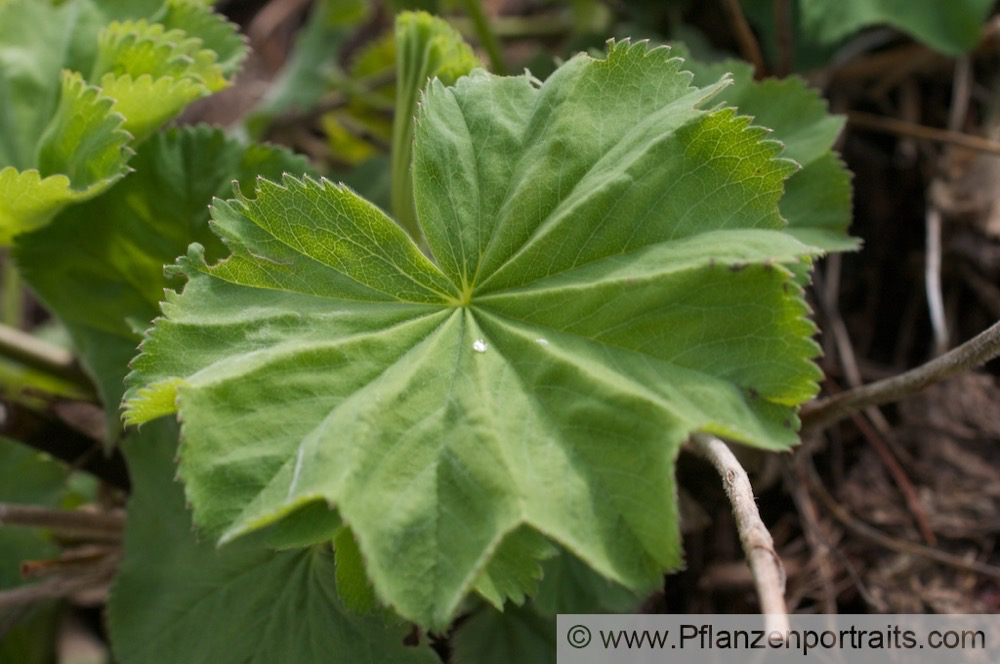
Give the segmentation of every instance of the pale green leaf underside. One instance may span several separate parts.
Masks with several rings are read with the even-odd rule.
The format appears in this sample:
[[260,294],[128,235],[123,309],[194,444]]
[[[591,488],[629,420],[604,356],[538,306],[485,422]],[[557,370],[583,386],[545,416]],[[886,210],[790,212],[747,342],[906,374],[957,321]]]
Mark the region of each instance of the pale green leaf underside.
[[175,406],[185,426],[180,469],[198,525],[228,541],[320,499],[335,507],[354,534],[378,596],[406,617],[437,628],[447,624],[464,595],[475,587],[494,602],[529,591],[537,576],[530,558],[546,555],[534,536],[558,542],[603,575],[634,588],[649,587],[681,560],[674,494],[674,458],[690,431],[709,431],[764,448],[784,449],[795,443],[795,406],[815,394],[813,326],[793,275],[817,252],[784,232],[777,205],[793,163],[776,158],[780,147],[733,112],[698,110],[720,85],[697,90],[666,51],[627,43],[611,44],[607,60],[575,57],[538,88],[527,77],[500,78],[478,71],[449,88],[436,83],[427,90],[414,136],[415,207],[434,259],[429,261],[387,216],[346,189],[310,179],[259,183],[255,196],[215,203],[214,226],[234,254],[216,265],[207,265],[196,245],[177,268],[190,278],[182,294],[170,294],[128,381],[126,418],[141,423]]

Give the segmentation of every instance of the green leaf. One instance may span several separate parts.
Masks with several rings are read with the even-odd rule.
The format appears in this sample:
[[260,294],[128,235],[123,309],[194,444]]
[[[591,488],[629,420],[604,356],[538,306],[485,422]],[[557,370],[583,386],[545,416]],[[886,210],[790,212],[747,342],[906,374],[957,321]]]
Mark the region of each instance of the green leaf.
[[558,551],[547,539],[536,532],[528,529],[521,529],[508,535],[493,554],[487,568],[480,576],[475,585],[475,590],[498,610],[503,610],[504,602],[509,599],[516,605],[522,605],[526,597],[535,594],[539,582],[543,576],[542,566],[539,561],[556,555]]
[[945,54],[959,55],[973,48],[980,40],[985,21],[994,3],[990,0],[953,0],[945,3],[935,0],[845,0],[837,2],[824,2],[820,0],[804,0],[801,4],[801,20],[806,31],[821,42],[835,42],[869,25],[886,24],[899,29]]
[[[804,243],[828,251],[846,251],[858,249],[859,241],[847,235],[852,213],[850,173],[831,149],[844,124],[843,117],[830,115],[825,100],[796,76],[781,80],[769,79],[759,82],[753,80],[753,67],[744,61],[728,60],[709,64],[688,59],[684,66],[695,74],[695,84],[707,85],[728,72],[732,76],[735,84],[720,92],[719,99],[738,108],[740,112],[753,116],[756,122],[773,130],[772,138],[781,142],[785,148],[783,156],[796,161],[802,168],[787,180],[779,209],[789,224],[786,231]],[[686,48],[680,45],[679,52],[686,55]]]
[[197,542],[184,507],[181,489],[172,479],[171,460],[175,450],[176,428],[166,421],[145,428],[124,443],[133,483],[125,535],[125,556],[112,590],[108,613],[116,659],[124,664],[155,662],[159,664],[240,664],[251,661],[311,664],[315,662],[429,664],[439,661],[427,647],[404,647],[405,626],[386,626],[379,617],[358,617],[344,610],[334,585],[334,563],[328,547],[318,546],[277,553],[250,539],[218,551],[210,542]]
[[20,172],[10,165],[0,171],[0,246],[9,244],[14,236],[44,226],[61,209],[69,204],[88,200],[103,192],[125,174],[127,162],[133,151],[126,146],[131,136],[121,129],[123,117],[111,111],[113,100],[103,95],[98,88],[86,85],[80,75],[63,71],[60,101],[52,121],[40,141],[36,168]]
[[514,662],[521,664],[550,664],[556,660],[555,619],[540,616],[529,608],[511,607],[502,613],[488,608],[480,611],[461,624],[453,638],[454,664],[508,664]]
[[362,555],[350,529],[344,526],[338,532],[334,539],[337,590],[346,607],[356,613],[364,614],[371,613],[377,605],[377,599],[366,575]]
[[[156,134],[142,145],[131,163],[136,170],[99,199],[65,211],[55,224],[18,238],[15,256],[29,285],[67,327],[86,368],[94,376],[103,402],[108,405],[108,431],[115,432],[120,426],[115,406],[121,402],[127,365],[141,339],[141,332],[158,313],[159,303],[169,282],[163,273],[163,265],[172,262],[194,240],[208,247],[209,259],[216,260],[226,254],[223,244],[208,228],[208,205],[214,197],[230,192],[232,180],[248,184],[259,175],[278,177],[285,171],[302,172],[309,168],[304,160],[279,149],[260,146],[245,147],[216,130],[200,126]],[[58,269],[53,269],[52,256],[59,256]]]
[[56,5],[44,0],[12,0],[0,5],[0,119],[5,129],[0,134],[0,246],[10,244],[14,236],[46,225],[63,207],[96,197],[127,172],[130,139],[142,139],[198,97],[225,87],[245,53],[245,45],[233,26],[206,6],[185,0],[154,3],[160,23],[145,19],[114,21],[101,31],[101,26],[113,18],[132,18],[134,13],[150,8],[150,3],[122,3],[109,0],[74,0]]
[[616,613],[637,611],[642,601],[642,596],[597,574],[577,557],[564,550],[557,556],[543,562],[543,580],[532,602],[533,607],[542,615],[551,616],[561,613]]
[[223,89],[230,82],[227,78],[235,73],[246,52],[245,44],[235,31],[235,26],[207,7],[180,0],[175,0],[166,4],[160,22],[150,22],[144,19],[111,23],[100,34],[98,52],[91,79],[99,82],[105,93],[116,100],[115,109],[126,118],[125,127],[139,140],[176,115],[188,104],[198,98]]
[[[179,30],[188,38],[200,41],[201,49],[195,57],[207,63],[211,61],[210,69],[214,71],[215,67],[229,82],[239,71],[248,51],[247,41],[239,32],[237,26],[222,15],[211,10],[211,3],[200,3],[194,0],[168,0],[159,13],[154,15],[154,20],[163,25],[169,31]],[[207,77],[202,74],[202,78],[210,90],[215,90],[210,83],[213,77]]]
[[58,102],[60,94],[60,74],[71,39],[72,28],[77,12],[72,2],[53,8],[50,3],[37,0],[8,0],[0,5],[0,124],[4,129],[0,134],[0,167],[9,166],[24,170],[36,165],[38,141],[45,129]]
[[421,94],[430,79],[437,78],[446,84],[454,83],[458,78],[482,65],[457,31],[444,21],[425,12],[413,12],[402,12],[396,16],[396,106],[394,116],[392,147],[392,210],[398,222],[415,238],[419,239],[419,228],[413,201],[413,191],[410,175],[413,133],[413,120]]
[[681,565],[673,460],[690,432],[703,430],[768,449],[786,449],[796,443],[796,407],[817,392],[813,326],[795,276],[818,251],[785,233],[777,205],[793,163],[777,158],[780,146],[729,109],[700,109],[726,82],[698,89],[666,50],[612,42],[606,60],[574,57],[539,88],[530,77],[501,78],[479,71],[449,87],[435,82],[426,92],[415,134],[413,169],[416,208],[433,261],[375,207],[333,183],[287,177],[279,184],[261,181],[254,194],[213,206],[214,227],[234,253],[212,265],[195,245],[175,269],[189,278],[181,294],[168,293],[161,317],[149,334],[128,381],[126,418],[138,424],[176,407],[185,427],[179,465],[197,525],[226,542],[318,500],[335,507],[353,532],[378,597],[404,617],[438,629],[448,624],[466,593],[477,587],[492,599],[528,590],[525,555],[515,556],[514,574],[500,575],[493,556],[510,552],[507,539],[532,531],[562,545],[603,576],[637,590],[658,586],[663,571]]

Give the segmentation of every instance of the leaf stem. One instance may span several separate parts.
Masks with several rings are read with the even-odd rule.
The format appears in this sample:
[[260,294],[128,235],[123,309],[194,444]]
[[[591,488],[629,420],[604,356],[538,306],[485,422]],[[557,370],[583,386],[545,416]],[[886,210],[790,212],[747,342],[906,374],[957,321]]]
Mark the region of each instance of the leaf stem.
[[785,572],[780,558],[774,548],[773,540],[760,516],[750,482],[746,472],[727,445],[716,437],[706,434],[694,434],[690,439],[695,450],[710,462],[722,478],[724,489],[732,507],[742,547],[754,580],[765,621],[765,630],[769,633],[787,634],[790,628],[787,607],[784,596],[785,584]]
[[905,373],[846,391],[840,394],[814,402],[805,408],[802,415],[802,433],[820,430],[856,411],[872,406],[897,401],[912,395],[931,384],[939,382],[1000,356],[1000,321],[972,339],[941,356]]

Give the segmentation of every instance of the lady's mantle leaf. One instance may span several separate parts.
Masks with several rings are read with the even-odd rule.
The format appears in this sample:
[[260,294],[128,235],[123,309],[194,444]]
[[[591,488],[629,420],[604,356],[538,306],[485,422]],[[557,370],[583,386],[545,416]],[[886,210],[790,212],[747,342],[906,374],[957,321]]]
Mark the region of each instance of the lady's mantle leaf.
[[419,98],[429,79],[437,78],[446,84],[451,84],[481,65],[469,46],[463,40],[460,34],[446,22],[425,12],[402,12],[397,15],[395,25],[396,70],[397,79],[392,144],[392,210],[398,223],[415,237],[419,238],[419,226],[413,202],[413,190],[410,175],[413,133],[413,120]]
[[257,662],[356,664],[432,664],[439,661],[429,648],[404,646],[405,626],[386,625],[379,616],[357,616],[344,607],[334,581],[334,562],[328,548],[317,546],[291,551],[270,551],[256,538],[219,551],[211,542],[197,542],[184,507],[180,487],[172,481],[171,461],[175,448],[176,427],[163,421],[143,430],[125,444],[134,487],[125,534],[126,554],[112,592],[108,614],[117,661],[126,664],[238,664]]
[[99,89],[86,84],[79,75],[63,71],[60,101],[50,125],[40,140],[37,168],[20,171],[11,166],[0,169],[0,247],[9,244],[14,235],[43,226],[65,205],[90,199],[104,191],[125,174],[127,162],[133,151],[127,146],[131,136],[121,128],[123,117],[112,111],[113,100],[103,95]]
[[829,115],[826,102],[800,79],[753,81],[753,68],[747,62],[731,60],[708,64],[688,59],[685,66],[695,74],[695,84],[709,84],[728,72],[733,76],[734,84],[720,93],[720,99],[754,118],[756,122],[773,130],[772,138],[786,146],[782,156],[795,160],[802,168],[787,180],[780,206],[781,214],[789,223],[786,231],[805,243],[827,251],[843,251],[856,249],[860,242],[846,233],[851,217],[851,191],[850,174],[831,148],[843,125],[843,117]]
[[161,22],[150,22],[145,19],[111,23],[99,34],[97,58],[91,77],[116,102],[115,109],[125,117],[124,128],[140,140],[177,114],[188,104],[198,98],[225,88],[245,54],[245,44],[235,31],[235,26],[207,8],[180,0],[175,0],[165,5]]
[[[451,88],[435,83],[426,92],[415,134],[413,173],[416,209],[433,258],[429,261],[389,218],[345,188],[311,180],[260,181],[254,196],[214,204],[214,227],[234,253],[210,266],[195,245],[177,268],[190,279],[181,295],[169,293],[163,315],[148,336],[128,382],[126,418],[138,423],[177,409],[184,424],[180,471],[199,526],[227,541],[321,499],[335,507],[354,534],[377,595],[406,617],[437,628],[447,624],[464,595],[474,587],[492,600],[521,593],[537,578],[518,550],[544,552],[526,539],[506,547],[508,537],[541,533],[611,579],[634,588],[650,587],[681,561],[673,479],[677,450],[691,431],[709,431],[764,448],[784,449],[795,443],[795,406],[815,394],[813,327],[789,267],[800,267],[816,251],[783,232],[777,203],[794,164],[776,158],[780,147],[730,110],[698,110],[725,82],[697,90],[666,50],[612,42],[605,61],[578,55],[537,88],[529,77],[501,78],[477,71]],[[512,564],[490,564],[495,554]]]

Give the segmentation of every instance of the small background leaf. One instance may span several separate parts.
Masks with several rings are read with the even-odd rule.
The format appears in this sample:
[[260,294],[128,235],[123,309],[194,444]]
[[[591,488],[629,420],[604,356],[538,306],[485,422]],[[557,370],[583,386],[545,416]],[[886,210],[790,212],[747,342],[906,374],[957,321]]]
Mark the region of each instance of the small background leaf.
[[937,50],[950,55],[959,55],[969,50],[978,43],[985,20],[993,4],[992,0],[951,0],[944,2],[933,0],[842,0],[835,2],[825,2],[821,0],[801,0],[801,20],[807,32],[820,41],[835,42],[864,27],[880,24],[887,24],[906,32]]
[[[91,199],[127,173],[131,139],[142,139],[196,98],[224,87],[245,55],[245,45],[232,26],[206,5],[180,0],[126,3],[100,0],[76,0],[55,4],[45,0],[11,0],[0,5],[0,120],[18,130],[6,132],[0,150],[0,246],[10,244],[14,236],[44,226],[65,206]],[[148,13],[157,10],[158,23],[148,21]]]
[[511,606],[502,613],[490,607],[484,607],[466,620],[456,631],[453,639],[454,655],[454,664],[507,664],[514,662],[521,664],[550,664],[556,659],[555,618],[541,616],[528,607],[517,607]]
[[410,170],[412,157],[413,121],[421,93],[430,79],[437,77],[446,84],[454,83],[458,78],[482,65],[457,31],[441,19],[422,12],[402,12],[396,16],[395,34],[397,66],[396,97],[392,143],[392,211],[399,224],[419,241],[419,228],[414,207]]

